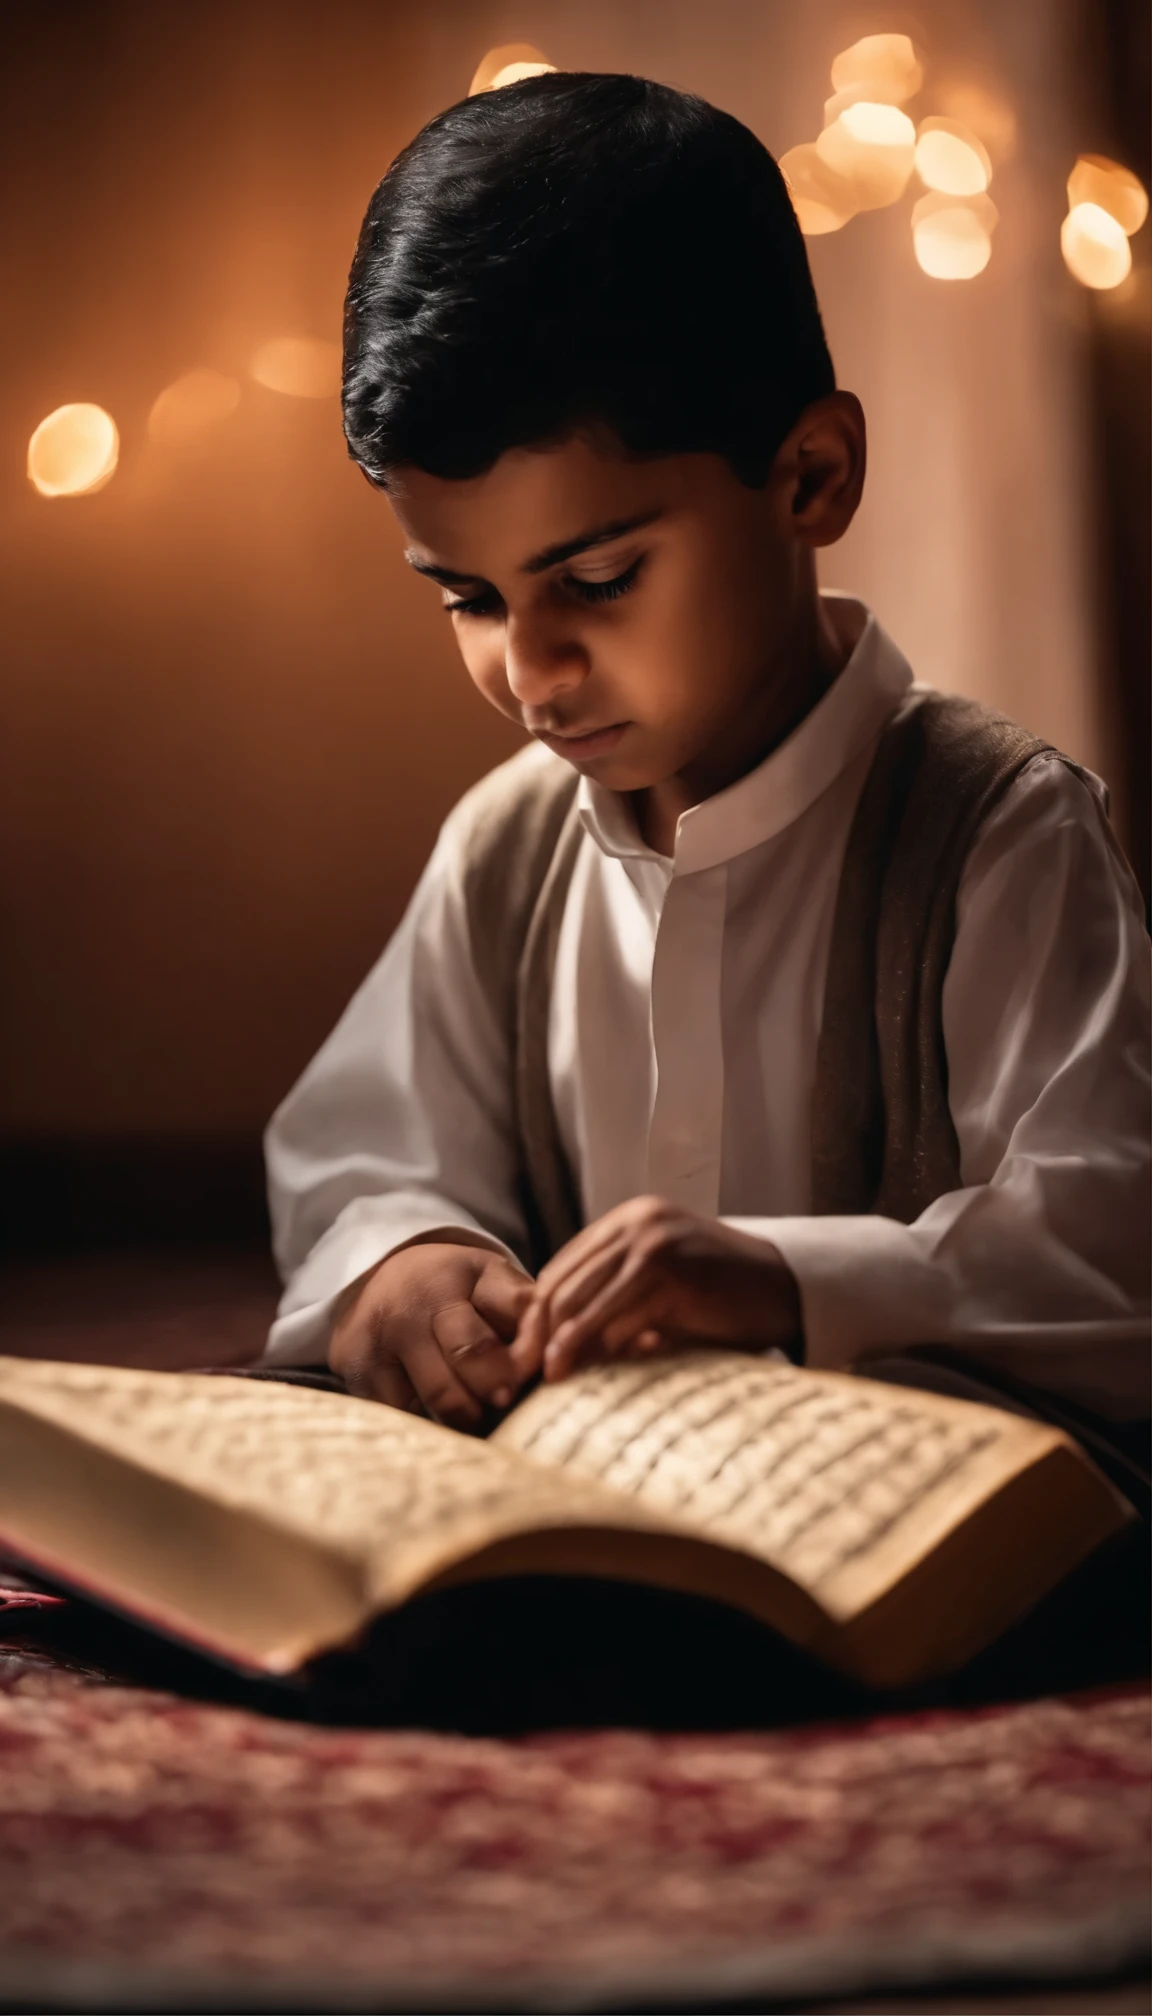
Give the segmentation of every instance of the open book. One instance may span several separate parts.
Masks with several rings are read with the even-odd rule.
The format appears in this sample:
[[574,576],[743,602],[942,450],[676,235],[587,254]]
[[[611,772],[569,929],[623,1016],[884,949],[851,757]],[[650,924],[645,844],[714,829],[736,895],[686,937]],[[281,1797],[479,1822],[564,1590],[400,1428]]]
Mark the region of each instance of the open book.
[[1122,1499],[1063,1434],[1007,1412],[858,1378],[710,1351],[600,1367],[530,1393],[485,1441],[364,1401],[289,1385],[0,1358],[0,1549],[54,1579],[248,1670],[285,1675],[321,1652],[350,1643],[373,1617],[450,1582],[539,1573],[620,1578],[717,1598],[748,1611],[829,1664],[875,1686],[895,1687],[954,1669],[998,1635],[1131,1516]]

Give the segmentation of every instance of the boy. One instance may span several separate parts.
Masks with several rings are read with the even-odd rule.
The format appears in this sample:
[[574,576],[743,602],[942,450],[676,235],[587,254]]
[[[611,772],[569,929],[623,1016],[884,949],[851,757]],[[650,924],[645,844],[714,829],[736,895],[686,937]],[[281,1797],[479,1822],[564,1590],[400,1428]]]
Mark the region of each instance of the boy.
[[455,808],[393,942],[269,1127],[268,1156],[277,1254],[288,1283],[267,1361],[330,1364],[354,1392],[480,1430],[536,1375],[686,1339],[876,1372],[1033,1408],[1114,1442],[1147,1410],[1148,989],[1140,900],[1107,826],[1099,782],[999,717],[916,686],[900,653],[861,604],[817,591],[814,553],[848,529],[865,480],[865,426],[858,400],[836,387],[799,231],[780,172],[750,131],[698,100],[632,77],[557,74],[468,100],[435,119],[393,165],[373,197],[355,256],[347,304],[344,415],[351,455],[393,506],[412,566],[440,587],[470,677],[533,740]]

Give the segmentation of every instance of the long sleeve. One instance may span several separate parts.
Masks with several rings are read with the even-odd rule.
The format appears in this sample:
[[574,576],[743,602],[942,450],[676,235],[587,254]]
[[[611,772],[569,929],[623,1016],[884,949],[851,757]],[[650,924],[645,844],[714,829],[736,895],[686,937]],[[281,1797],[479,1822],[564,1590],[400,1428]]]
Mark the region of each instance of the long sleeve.
[[947,1344],[994,1384],[998,1373],[1120,1421],[1148,1414],[1150,1041],[1148,945],[1137,891],[1092,786],[1055,761],[1034,765],[1012,788],[977,840],[960,887],[955,945],[942,999],[950,1104],[961,1152],[962,1188],[939,1199],[910,1227],[880,1217],[732,1219],[778,1245],[801,1286],[808,1363],[825,1369],[860,1364],[918,1345]]
[[285,1364],[316,1362],[324,1357],[334,1301],[346,1287],[400,1246],[431,1232],[520,1257],[527,1241],[515,1191],[516,1158],[507,1044],[474,973],[469,953],[460,871],[461,841],[450,818],[395,935],[320,1051],[275,1113],[265,1141],[275,1256],[286,1287],[266,1351],[268,1360]]

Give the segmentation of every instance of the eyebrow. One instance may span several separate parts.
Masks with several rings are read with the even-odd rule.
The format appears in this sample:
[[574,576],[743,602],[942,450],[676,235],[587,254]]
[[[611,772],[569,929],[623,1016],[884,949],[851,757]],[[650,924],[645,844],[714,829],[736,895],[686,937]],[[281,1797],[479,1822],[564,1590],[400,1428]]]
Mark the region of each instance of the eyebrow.
[[[559,542],[538,552],[521,565],[520,572],[530,575],[537,575],[582,553],[613,541],[632,531],[645,527],[664,515],[663,509],[654,509],[628,518],[611,521],[589,529],[566,541]],[[404,558],[415,571],[446,586],[460,585],[481,580],[481,576],[452,570],[419,559],[413,551],[407,550]]]

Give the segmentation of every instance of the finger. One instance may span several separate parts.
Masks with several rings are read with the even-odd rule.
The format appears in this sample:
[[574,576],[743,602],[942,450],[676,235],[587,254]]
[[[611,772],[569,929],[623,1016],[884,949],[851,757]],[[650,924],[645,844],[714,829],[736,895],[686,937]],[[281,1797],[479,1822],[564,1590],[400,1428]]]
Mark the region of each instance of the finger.
[[645,1312],[642,1306],[615,1322],[605,1326],[600,1335],[608,1355],[647,1355],[678,1340],[649,1320],[647,1327],[636,1327],[645,1323]]
[[517,1366],[509,1351],[470,1300],[461,1298],[440,1307],[431,1318],[431,1333],[455,1381],[476,1399],[500,1408],[508,1407],[520,1380]]
[[535,1284],[532,1279],[503,1256],[494,1256],[479,1276],[471,1292],[471,1300],[474,1307],[506,1345],[512,1343],[522,1316],[533,1296]]
[[580,1366],[595,1362],[598,1356],[607,1361],[615,1359],[645,1359],[682,1341],[658,1328],[644,1328],[633,1334],[633,1319],[626,1319],[621,1324],[602,1333],[599,1341],[600,1351],[586,1349],[579,1362]]
[[627,1252],[630,1235],[628,1227],[612,1214],[570,1243],[541,1273],[518,1338],[536,1368],[557,1322],[577,1312],[608,1278]]
[[[580,1364],[589,1362],[597,1355],[611,1355],[632,1342],[646,1329],[659,1329],[661,1317],[666,1315],[667,1288],[648,1256],[635,1256],[580,1314],[557,1327],[544,1351],[544,1374],[548,1380],[565,1377]],[[613,1341],[607,1342],[610,1327]]]
[[541,1368],[547,1333],[539,1310],[530,1305],[522,1317],[515,1336],[509,1348],[519,1384],[521,1384],[536,1374]]
[[349,1392],[356,1397],[367,1399],[410,1413],[425,1414],[424,1409],[402,1365],[392,1354],[366,1349],[349,1356],[340,1369]]
[[430,1416],[444,1425],[468,1433],[475,1432],[483,1423],[483,1408],[480,1402],[460,1381],[428,1326],[424,1326],[422,1334],[414,1334],[403,1347],[403,1367],[423,1407]]
[[392,1345],[391,1325],[384,1322],[380,1312],[358,1297],[364,1281],[359,1282],[342,1299],[332,1331],[327,1354],[330,1367],[342,1378],[350,1394],[416,1413],[424,1411]]
[[512,1357],[522,1380],[534,1375],[540,1368],[551,1328],[547,1296],[537,1284],[525,1303],[511,1347]]
[[584,1228],[563,1246],[541,1269],[536,1281],[536,1292],[547,1298],[575,1270],[582,1266],[606,1246],[618,1242],[624,1231],[621,1210],[617,1207]]
[[512,1357],[521,1381],[533,1375],[540,1369],[552,1326],[547,1297],[536,1290],[525,1304],[511,1347]]
[[588,1308],[592,1301],[620,1270],[622,1261],[628,1250],[627,1242],[621,1235],[616,1241],[593,1256],[557,1286],[548,1298],[547,1309],[548,1326],[552,1332]]
[[538,1369],[544,1360],[547,1349],[559,1325],[577,1315],[587,1300],[610,1279],[620,1263],[620,1255],[614,1251],[588,1262],[584,1269],[573,1277],[549,1300],[535,1298],[519,1331],[513,1347],[515,1361],[525,1376]]

